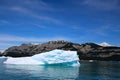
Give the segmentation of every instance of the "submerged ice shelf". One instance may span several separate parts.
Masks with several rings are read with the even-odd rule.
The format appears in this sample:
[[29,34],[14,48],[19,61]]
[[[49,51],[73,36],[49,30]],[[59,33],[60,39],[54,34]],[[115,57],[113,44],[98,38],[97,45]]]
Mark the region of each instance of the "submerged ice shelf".
[[33,56],[29,57],[24,57],[16,58],[8,57],[4,57],[0,58],[0,61],[3,61],[4,64],[22,64],[25,65],[25,64],[29,65],[27,64],[32,65],[62,65],[75,66],[79,66],[80,64],[79,63],[79,59],[76,51],[69,51],[59,50],[57,49],[55,50],[43,53],[37,54]]

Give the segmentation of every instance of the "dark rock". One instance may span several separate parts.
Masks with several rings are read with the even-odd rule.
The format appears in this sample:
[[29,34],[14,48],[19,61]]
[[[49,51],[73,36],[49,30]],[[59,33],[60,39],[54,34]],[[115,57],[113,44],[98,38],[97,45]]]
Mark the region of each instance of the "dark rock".
[[2,53],[0,51],[0,56],[2,56]]
[[22,57],[35,55],[31,52],[36,46],[37,45],[27,44],[23,44],[19,46],[14,46],[9,48],[6,50],[5,51],[3,54],[5,56],[18,57]]
[[85,51],[87,51],[84,55],[84,53],[81,54],[80,52],[81,56],[79,56],[80,59],[87,60],[107,60],[108,61],[109,60],[120,61],[120,47],[111,47],[113,46],[109,47],[111,46],[107,47],[97,46],[99,47],[95,47]]
[[120,61],[120,47],[111,46],[107,47],[100,46],[96,44],[92,43],[79,44],[65,41],[49,41],[49,42],[41,44],[36,45],[30,44],[23,44],[19,46],[14,46],[7,49],[3,54],[5,56],[20,57],[30,56],[40,53],[50,51],[56,49],[68,50],[77,51],[78,54],[80,59],[83,60],[111,60]]

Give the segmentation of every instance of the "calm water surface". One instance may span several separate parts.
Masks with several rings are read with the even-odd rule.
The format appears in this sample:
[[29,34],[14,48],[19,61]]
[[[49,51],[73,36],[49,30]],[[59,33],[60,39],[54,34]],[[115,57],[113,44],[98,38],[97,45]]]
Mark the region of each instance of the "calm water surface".
[[40,66],[28,65],[30,66],[24,65],[9,65],[1,64],[0,62],[0,80],[120,80],[120,62],[116,62],[96,61],[92,62],[84,61],[79,62],[81,63],[80,67],[75,67],[59,66]]

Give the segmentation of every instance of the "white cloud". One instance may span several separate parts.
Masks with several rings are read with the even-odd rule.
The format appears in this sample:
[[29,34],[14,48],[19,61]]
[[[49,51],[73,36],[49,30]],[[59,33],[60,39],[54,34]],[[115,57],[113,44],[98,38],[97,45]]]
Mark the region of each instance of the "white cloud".
[[9,22],[6,20],[0,20],[0,23],[8,24]]
[[51,17],[39,15],[34,14],[36,15],[30,15],[33,17],[37,19],[42,20],[47,22],[51,22],[55,24],[61,24],[63,23],[59,20]]
[[86,5],[90,7],[95,8],[101,10],[99,9],[104,10],[111,10],[120,9],[120,6],[118,4],[119,0],[84,0],[83,5]]
[[34,6],[38,5],[47,6],[47,3],[46,3],[41,0],[25,0],[24,3],[29,5],[30,6],[34,4],[36,4]]
[[72,29],[79,30],[81,28],[77,26],[73,26]]
[[0,46],[11,46],[15,44],[13,44],[4,42],[0,42]]
[[34,26],[42,29],[46,29],[47,27],[39,24],[33,23]]
[[28,37],[22,37],[18,36],[4,35],[0,35],[0,41],[6,41],[10,42],[8,41],[17,42],[44,42],[54,40],[69,40],[69,38],[63,37],[56,37],[46,38],[42,38]]
[[3,51],[9,47],[13,46],[17,46],[18,44],[13,43],[15,44],[8,42],[1,42],[0,40],[0,52],[5,52]]
[[15,7],[10,7],[9,10],[15,11],[20,13],[25,14],[28,16],[30,16],[37,19],[42,20],[46,22],[51,22],[56,24],[60,24],[63,23],[59,20],[49,16],[42,15],[38,14],[40,15],[37,14],[33,11],[29,9],[23,7],[17,6],[13,6]]
[[37,44],[49,41],[59,40],[63,40],[70,41],[70,38],[62,37],[55,37],[45,38],[41,38],[29,37],[25,37],[17,36],[9,35],[1,34],[0,37],[0,49],[4,49],[4,50],[12,46],[16,46],[24,43],[30,43],[34,44],[39,43]]
[[42,0],[19,0],[15,1],[17,0],[12,0],[12,4],[9,0],[4,2],[7,4],[10,4],[8,5],[10,6],[6,5],[2,7],[7,9],[6,10],[14,11],[15,12],[19,13],[23,15],[23,14],[27,16],[29,16],[33,18],[38,19],[42,21],[49,22],[56,24],[62,24],[62,22],[58,19],[52,16],[47,15],[43,14],[43,12],[48,14],[48,12],[52,12],[57,10],[56,9],[44,1]]
[[21,7],[16,6],[8,8],[13,11],[15,11],[23,13],[31,13],[31,12],[27,10],[28,9]]
[[[101,26],[97,26],[93,28],[91,28],[85,31],[89,32],[87,33],[92,33],[102,36],[109,36],[109,32],[113,31],[114,29],[113,30],[114,27],[110,25],[105,25]],[[99,27],[99,28],[98,29],[98,27]]]
[[47,11],[52,10],[54,9],[50,6],[50,5],[45,2],[41,0],[24,0],[24,5],[21,5],[26,7],[27,5],[28,8],[32,8],[40,10],[49,10]]

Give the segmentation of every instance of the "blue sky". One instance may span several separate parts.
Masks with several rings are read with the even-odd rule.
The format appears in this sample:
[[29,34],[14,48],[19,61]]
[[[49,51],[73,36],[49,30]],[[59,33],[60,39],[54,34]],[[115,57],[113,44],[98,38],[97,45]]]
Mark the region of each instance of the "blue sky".
[[120,46],[120,0],[0,0],[0,49],[8,48],[9,47],[14,45],[18,45],[22,43],[42,43],[47,41],[56,40],[65,40],[79,43],[92,42],[99,43],[103,42],[107,42],[111,44],[111,45],[115,45]]

